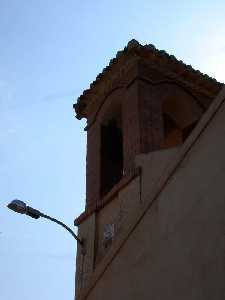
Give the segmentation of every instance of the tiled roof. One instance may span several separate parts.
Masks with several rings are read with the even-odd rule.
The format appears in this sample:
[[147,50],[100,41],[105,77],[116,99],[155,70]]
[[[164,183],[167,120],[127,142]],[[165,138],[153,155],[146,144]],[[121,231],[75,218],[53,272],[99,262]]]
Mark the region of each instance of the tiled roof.
[[177,60],[175,56],[169,54],[165,51],[156,49],[154,45],[150,44],[142,45],[134,39],[132,39],[123,50],[117,52],[116,57],[110,60],[109,65],[104,68],[101,73],[97,75],[96,79],[91,83],[89,88],[83,91],[83,94],[77,99],[77,103],[73,106],[75,110],[77,119],[80,119],[85,116],[83,113],[88,102],[89,95],[92,95],[92,90],[96,88],[106,75],[110,73],[112,69],[116,65],[126,56],[134,55],[137,56],[144,57],[154,63],[162,66],[178,76],[180,80],[188,82],[197,87],[201,87],[203,89],[216,91],[223,86],[215,79],[207,75],[202,73],[198,70],[193,69],[191,65],[186,65],[183,61]]

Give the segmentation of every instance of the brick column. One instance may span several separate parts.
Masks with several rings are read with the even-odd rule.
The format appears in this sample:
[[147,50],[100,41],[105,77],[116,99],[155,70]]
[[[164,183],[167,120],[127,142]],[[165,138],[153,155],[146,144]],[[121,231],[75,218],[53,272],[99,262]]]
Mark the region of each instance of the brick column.
[[154,88],[147,82],[140,80],[138,82],[139,115],[140,133],[140,153],[147,153],[153,151],[160,150],[164,137],[163,126],[162,103],[162,99],[158,93],[156,94]]
[[155,95],[151,87],[152,86],[138,79],[130,85],[126,90],[126,94],[123,100],[122,112],[123,126],[124,152],[124,169],[125,173],[131,173],[134,169],[135,156],[138,154],[145,153],[160,149],[163,141],[163,122],[160,99]]
[[86,209],[88,208],[92,208],[96,206],[99,199],[100,187],[100,126],[98,122],[96,122],[88,129],[87,134],[87,145],[86,168]]
[[123,145],[124,167],[125,174],[128,174],[132,172],[134,168],[134,158],[136,154],[140,152],[140,126],[139,122],[138,95],[138,82],[134,82],[131,86],[127,88],[124,98],[122,102],[122,113]]

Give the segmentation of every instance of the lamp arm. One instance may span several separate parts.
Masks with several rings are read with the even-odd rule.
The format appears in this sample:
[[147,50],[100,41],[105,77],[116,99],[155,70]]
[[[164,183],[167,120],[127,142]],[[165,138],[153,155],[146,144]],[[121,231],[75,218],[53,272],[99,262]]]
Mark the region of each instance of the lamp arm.
[[58,220],[47,215],[40,212],[40,217],[42,217],[58,224],[65,228],[74,238],[82,247],[83,245],[83,241],[80,239],[78,237],[69,227],[62,222]]

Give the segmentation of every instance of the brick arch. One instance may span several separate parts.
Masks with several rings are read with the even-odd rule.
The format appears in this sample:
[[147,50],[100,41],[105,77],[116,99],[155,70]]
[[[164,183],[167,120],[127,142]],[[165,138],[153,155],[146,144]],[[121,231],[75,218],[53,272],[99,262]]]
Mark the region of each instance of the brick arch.
[[85,130],[87,130],[96,122],[97,118],[102,118],[102,117],[105,113],[106,110],[108,110],[109,106],[113,105],[114,106],[118,104],[118,102],[121,102],[121,97],[115,97],[115,95],[116,93],[121,91],[124,87],[124,85],[121,85],[121,84],[111,89],[104,97],[100,103],[89,123],[86,127]]
[[122,96],[122,94],[121,93],[122,87],[119,87],[110,92],[101,104],[96,114],[96,119],[97,117],[99,121],[104,123],[106,121],[110,119],[115,117],[119,112],[119,110],[121,114]]
[[104,100],[101,104],[97,113],[96,118],[98,125],[99,123],[100,145],[100,198],[104,197],[113,187],[115,185],[119,182],[123,175],[123,142],[122,119],[122,110],[123,90],[120,86],[115,89],[111,90]]
[[[176,89],[172,86],[166,83],[163,87],[164,92],[161,96],[162,110],[164,130],[164,141],[162,147],[167,148],[175,146],[182,144],[189,135],[201,117],[203,113],[202,107],[198,103],[194,97],[188,93],[181,87],[176,87]],[[162,88],[162,85],[159,86]]]

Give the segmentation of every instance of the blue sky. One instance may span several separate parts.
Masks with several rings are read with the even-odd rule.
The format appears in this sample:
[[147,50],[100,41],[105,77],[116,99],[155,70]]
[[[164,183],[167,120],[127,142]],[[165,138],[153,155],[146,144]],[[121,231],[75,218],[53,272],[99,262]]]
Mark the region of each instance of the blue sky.
[[79,121],[74,118],[72,105],[81,92],[88,87],[90,83],[115,54],[126,45],[130,39],[135,38],[142,43],[153,43],[158,49],[163,49],[196,68],[223,82],[225,77],[225,24],[224,17],[225,1],[141,1],[101,1],[97,0],[93,1],[13,0],[0,0],[0,165],[0,299],[8,300],[21,299],[25,300],[54,299],[74,299],[74,281],[76,244],[70,235],[61,228],[44,220],[34,220],[22,215],[17,215],[6,208],[7,203],[14,198],[24,199],[30,205],[64,221],[73,228],[73,220],[84,209],[85,193],[85,172],[86,138],[84,131],[85,121]]

